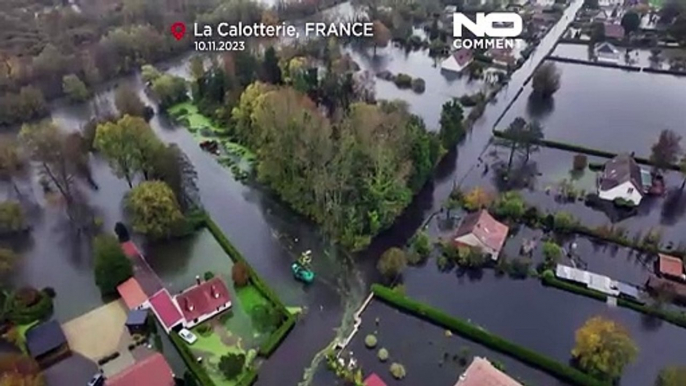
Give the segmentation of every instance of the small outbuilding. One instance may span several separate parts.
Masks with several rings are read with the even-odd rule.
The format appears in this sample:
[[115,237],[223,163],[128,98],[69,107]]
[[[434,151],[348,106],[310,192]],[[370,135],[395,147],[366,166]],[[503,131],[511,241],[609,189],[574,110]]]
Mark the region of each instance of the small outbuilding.
[[620,52],[615,46],[607,42],[603,42],[596,45],[594,49],[594,54],[598,62],[617,64],[620,58]]
[[672,256],[664,254],[658,254],[658,263],[657,270],[660,275],[669,278],[681,280],[685,279],[683,263],[682,259]]
[[26,344],[29,355],[37,361],[42,368],[46,368],[55,363],[71,355],[71,351],[66,337],[60,324],[57,321],[53,320],[35,326],[29,329],[26,334]]
[[145,334],[147,326],[147,320],[149,315],[147,309],[137,309],[129,312],[125,325],[126,325],[128,331],[132,334]]
[[612,201],[620,199],[635,205],[639,205],[643,197],[649,190],[651,186],[650,175],[642,170],[631,155],[625,153],[618,155],[606,163],[603,171],[599,176],[597,181],[598,195],[601,199]]

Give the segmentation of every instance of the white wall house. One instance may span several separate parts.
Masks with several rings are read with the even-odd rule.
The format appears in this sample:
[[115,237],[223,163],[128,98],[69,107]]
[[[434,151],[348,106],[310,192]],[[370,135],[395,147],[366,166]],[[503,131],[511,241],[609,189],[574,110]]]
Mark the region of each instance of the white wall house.
[[480,249],[485,254],[489,256],[492,260],[497,260],[501,250],[506,240],[509,229],[507,226],[494,219],[486,210],[470,214],[463,219],[454,236],[453,240],[454,244],[458,246],[462,245]]
[[625,154],[621,154],[606,163],[603,171],[598,177],[597,183],[598,195],[601,199],[612,201],[619,199],[632,202],[635,205],[639,205],[648,188],[650,187],[649,174],[642,171],[632,156]]
[[601,62],[610,63],[618,63],[620,59],[620,53],[618,49],[613,45],[607,42],[603,42],[596,45],[594,49],[595,56],[597,61]]
[[447,71],[458,73],[461,73],[464,69],[468,67],[473,60],[473,56],[471,50],[467,49],[461,49],[456,51],[443,61],[441,65],[441,69]]
[[231,308],[232,304],[227,286],[221,278],[215,277],[207,281],[201,282],[199,277],[196,277],[197,284],[187,289],[180,294],[175,296],[174,300],[183,315],[183,319],[182,323],[185,328],[189,329]]

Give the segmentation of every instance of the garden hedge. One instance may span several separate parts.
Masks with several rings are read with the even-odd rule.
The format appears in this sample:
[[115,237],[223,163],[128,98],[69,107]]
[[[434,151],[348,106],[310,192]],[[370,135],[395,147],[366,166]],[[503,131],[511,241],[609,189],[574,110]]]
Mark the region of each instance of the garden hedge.
[[420,317],[440,326],[453,331],[467,338],[490,348],[511,356],[519,360],[544,371],[556,377],[580,386],[607,386],[608,384],[594,378],[576,369],[538,353],[513,343],[466,321],[452,317],[437,309],[413,300],[379,284],[374,284],[371,289],[375,296],[400,309]]
[[[535,141],[535,144],[542,146],[568,151],[582,153],[584,154],[606,158],[614,158],[618,154],[607,151],[585,147],[577,145],[562,142],[547,140],[544,139]],[[641,157],[633,157],[637,163],[649,166],[653,166],[649,159]],[[508,135],[503,131],[495,129],[493,131],[493,135],[500,138],[509,139]],[[680,169],[678,165],[670,165],[668,169],[679,171]]]
[[[642,304],[628,299],[618,298],[617,305],[626,308],[666,321],[679,327],[686,328],[686,314],[682,311],[675,311],[660,309]],[[542,277],[543,284],[605,302],[607,299],[607,295],[598,291],[570,283],[564,281],[553,277]]]
[[8,300],[8,317],[13,323],[20,324],[28,324],[37,321],[47,320],[53,314],[53,299],[44,291],[39,291],[40,298],[36,303],[31,306],[27,307],[19,303],[16,294],[10,294]]
[[202,365],[198,363],[188,347],[183,340],[174,333],[168,334],[168,335],[190,371],[194,375],[201,386],[216,386]]
[[244,373],[243,377],[237,382],[235,386],[251,386],[256,382],[258,377],[258,373],[256,369],[252,366],[250,366]]
[[281,325],[269,336],[265,342],[263,342],[258,351],[258,354],[263,357],[268,358],[276,349],[285,338],[294,326],[296,321],[296,315],[289,315]]
[[624,65],[613,63],[599,62],[595,62],[587,60],[584,60],[569,58],[553,56],[548,56],[546,59],[548,60],[569,63],[600,67],[613,68],[617,68],[628,71],[636,72],[640,72],[641,70],[639,67]]

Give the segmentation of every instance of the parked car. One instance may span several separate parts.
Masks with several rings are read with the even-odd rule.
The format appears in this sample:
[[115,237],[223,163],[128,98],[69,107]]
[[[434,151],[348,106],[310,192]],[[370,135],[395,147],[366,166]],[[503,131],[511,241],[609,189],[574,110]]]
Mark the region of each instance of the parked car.
[[189,330],[184,328],[179,331],[178,335],[185,341],[189,344],[193,344],[196,340],[197,342],[197,337],[190,331]]
[[97,373],[92,377],[87,386],[104,386],[105,384],[105,378],[103,374],[101,373]]

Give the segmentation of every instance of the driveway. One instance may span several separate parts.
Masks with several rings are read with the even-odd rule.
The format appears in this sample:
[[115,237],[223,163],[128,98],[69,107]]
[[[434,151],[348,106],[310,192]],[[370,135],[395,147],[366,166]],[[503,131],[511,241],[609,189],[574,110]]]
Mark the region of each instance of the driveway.
[[44,371],[44,374],[47,386],[85,386],[92,377],[98,370],[98,367],[96,363],[77,353],[73,353],[71,356],[55,364]]
[[132,341],[131,337],[125,326],[128,310],[121,301],[117,300],[103,306],[63,324],[63,329],[72,351],[95,361],[119,351],[127,352],[127,347]]

